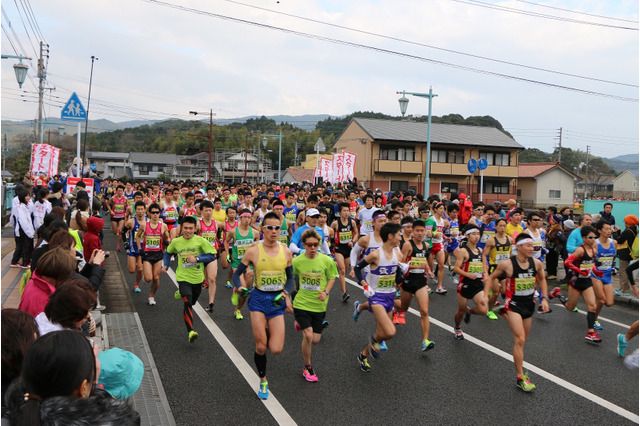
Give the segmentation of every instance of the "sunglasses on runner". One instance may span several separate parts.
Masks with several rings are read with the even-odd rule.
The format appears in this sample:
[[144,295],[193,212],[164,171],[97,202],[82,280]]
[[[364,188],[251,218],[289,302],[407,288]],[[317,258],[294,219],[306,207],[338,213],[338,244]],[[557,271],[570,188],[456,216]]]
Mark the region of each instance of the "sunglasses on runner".
[[276,225],[263,225],[264,228],[271,231],[280,229],[280,226]]
[[319,243],[315,242],[317,243],[305,243],[303,244],[309,247],[314,248],[315,248],[319,246]]
[[150,214],[160,214],[160,211],[151,211]]

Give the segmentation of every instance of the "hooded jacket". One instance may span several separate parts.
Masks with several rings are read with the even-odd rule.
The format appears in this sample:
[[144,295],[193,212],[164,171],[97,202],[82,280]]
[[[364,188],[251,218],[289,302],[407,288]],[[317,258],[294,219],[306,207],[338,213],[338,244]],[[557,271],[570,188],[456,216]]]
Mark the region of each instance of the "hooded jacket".
[[103,219],[95,217],[89,217],[87,220],[87,230],[84,235],[83,244],[83,252],[85,261],[89,261],[94,250],[97,249],[102,249],[102,245],[100,239],[100,232],[104,225]]
[[30,280],[26,285],[19,304],[19,309],[25,312],[29,313],[35,317],[42,313],[49,299],[50,295],[54,293],[56,288],[39,276],[36,269],[36,271],[34,271]]

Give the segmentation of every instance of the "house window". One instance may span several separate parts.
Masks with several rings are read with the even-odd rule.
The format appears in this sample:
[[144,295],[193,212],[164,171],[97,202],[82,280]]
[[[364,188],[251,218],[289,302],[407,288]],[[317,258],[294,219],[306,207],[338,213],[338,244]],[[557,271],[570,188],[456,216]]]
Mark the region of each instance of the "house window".
[[415,161],[415,147],[399,147],[387,145],[381,145],[379,154],[381,160],[402,161]]
[[549,190],[549,198],[552,199],[557,199],[561,198],[561,191],[559,190]]
[[390,184],[391,188],[390,189],[395,192],[400,191],[407,191],[408,189],[408,181],[397,181],[391,180]]
[[480,152],[480,158],[486,159],[489,166],[495,165],[496,166],[510,166],[510,153],[490,152]]
[[484,193],[491,194],[509,194],[509,181],[487,181],[484,185]]
[[431,154],[431,162],[438,163],[449,163],[464,164],[464,150],[452,150],[436,149],[432,149]]
[[458,183],[450,183],[442,182],[441,185],[441,192],[444,193],[449,193],[458,192]]
[[633,181],[633,187],[636,187],[638,182],[637,181]]
[[149,166],[146,164],[143,164],[139,165],[139,174],[142,175],[148,175],[149,173]]

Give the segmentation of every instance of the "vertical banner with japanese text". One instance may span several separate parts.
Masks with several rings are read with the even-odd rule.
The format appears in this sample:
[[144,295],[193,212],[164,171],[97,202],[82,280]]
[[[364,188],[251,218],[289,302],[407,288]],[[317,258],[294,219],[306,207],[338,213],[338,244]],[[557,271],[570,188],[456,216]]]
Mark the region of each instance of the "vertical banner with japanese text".
[[30,173],[33,175],[43,172],[48,176],[56,175],[58,171],[58,165],[60,153],[60,149],[47,144],[32,144],[31,155]]
[[333,178],[333,168],[332,159],[323,158],[320,160],[321,176],[325,181],[332,182]]
[[333,175],[333,179],[331,183],[333,184],[338,183],[343,183],[344,179],[343,153],[334,153],[332,157]]
[[343,179],[345,181],[354,179],[355,175],[355,166],[357,155],[353,153],[347,152],[343,152]]

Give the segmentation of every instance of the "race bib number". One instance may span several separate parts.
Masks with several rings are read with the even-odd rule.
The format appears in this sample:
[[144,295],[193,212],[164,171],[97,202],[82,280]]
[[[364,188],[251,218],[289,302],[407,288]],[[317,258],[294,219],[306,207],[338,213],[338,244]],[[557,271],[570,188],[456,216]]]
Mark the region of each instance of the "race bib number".
[[495,234],[495,231],[490,231],[484,230],[481,239],[481,243],[486,243],[491,236],[492,238]]
[[287,212],[289,213],[285,214],[285,217],[287,221],[295,222],[296,218],[296,217],[295,213],[291,212]]
[[533,245],[534,247],[534,251],[541,251],[542,247],[542,241],[534,241]]
[[117,204],[114,204],[114,213],[123,213],[125,208],[124,209],[124,204],[119,203],[115,203]]
[[[426,262],[426,258],[422,257],[412,257],[411,262],[410,260],[410,265],[415,266],[421,265],[425,263]],[[423,273],[426,271],[423,269],[410,269],[410,272],[415,273]]]
[[339,240],[341,244],[348,244],[349,240],[350,242],[352,238],[352,234],[351,231],[348,231],[344,232],[339,232]]
[[176,220],[178,215],[176,211],[177,210],[169,210],[165,212],[165,218],[169,221],[174,221]]
[[363,224],[363,230],[366,231],[373,231],[373,224],[372,220],[365,220]]
[[590,262],[582,263],[580,265],[580,269],[583,270],[590,270],[593,268],[593,264],[590,260]]
[[385,288],[394,287],[395,283],[395,275],[383,275],[379,277],[378,283],[378,287],[381,288]]
[[614,259],[613,257],[600,257],[600,259],[599,259],[601,263],[600,270],[608,270],[612,268]]
[[496,253],[496,264],[500,263],[501,262],[510,258],[510,253],[508,252],[500,252]]
[[529,278],[515,278],[515,296],[527,296],[533,294],[536,286],[536,281],[534,276]]
[[281,229],[278,236],[277,241],[283,243],[283,244],[287,244],[288,240],[288,234],[287,230],[283,230]]
[[278,291],[284,289],[284,272],[280,271],[260,271],[260,277],[258,285],[258,289],[264,291]]
[[241,241],[236,241],[237,252],[238,256],[238,260],[241,260],[246,252],[253,241],[251,240],[239,240]]
[[459,234],[459,228],[457,227],[451,227],[450,230],[450,235],[453,237],[457,237]]
[[188,258],[190,255],[194,255],[194,253],[190,252],[180,253],[180,265],[184,268],[189,268],[196,267],[200,264],[197,262],[190,262],[189,263]]
[[214,232],[203,232],[201,236],[213,246],[215,246],[216,242],[216,233]]
[[475,274],[477,278],[482,278],[483,268],[482,262],[469,262],[467,272],[474,274]]
[[134,203],[134,199],[127,199],[127,204],[130,208]]
[[320,291],[321,285],[322,273],[318,272],[302,272],[300,276],[300,288],[304,290],[315,291]]
[[145,245],[146,249],[159,249],[160,247],[160,237],[158,236],[146,236],[145,241]]

